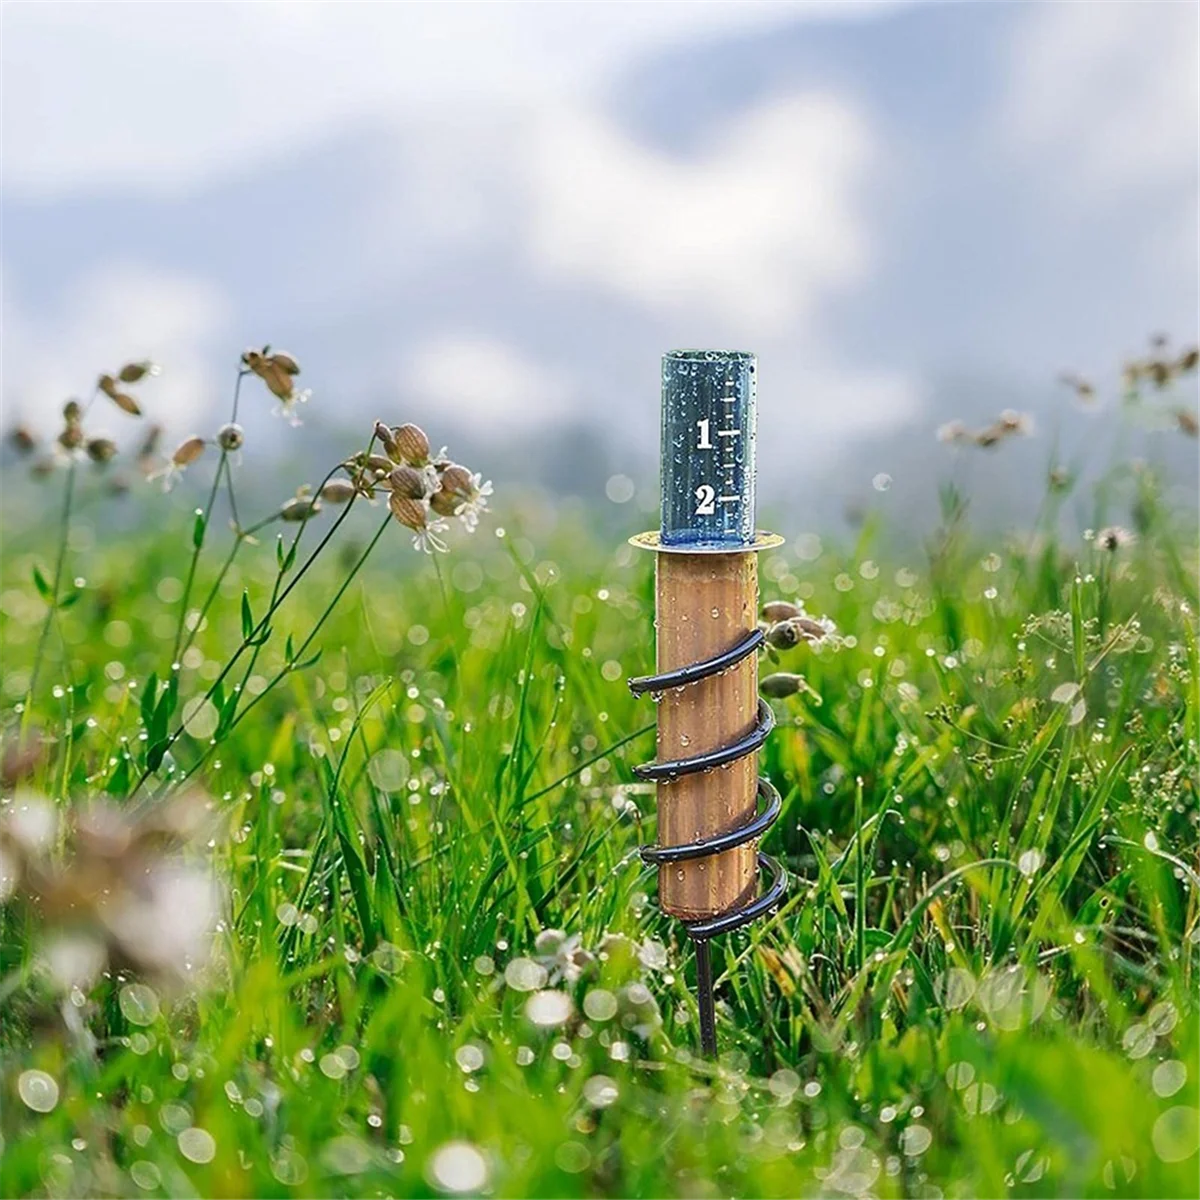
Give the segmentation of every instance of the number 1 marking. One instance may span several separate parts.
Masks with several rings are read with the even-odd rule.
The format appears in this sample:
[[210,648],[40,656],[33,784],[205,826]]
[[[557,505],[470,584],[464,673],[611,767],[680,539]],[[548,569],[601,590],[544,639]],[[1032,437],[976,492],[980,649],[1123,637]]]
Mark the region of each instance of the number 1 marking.
[[697,449],[713,449],[713,444],[710,439],[710,423],[709,419],[706,418],[696,421],[699,428],[699,439]]
[[696,515],[706,515],[715,513],[715,491],[710,485],[704,484],[695,488],[695,495],[698,502],[696,510]]

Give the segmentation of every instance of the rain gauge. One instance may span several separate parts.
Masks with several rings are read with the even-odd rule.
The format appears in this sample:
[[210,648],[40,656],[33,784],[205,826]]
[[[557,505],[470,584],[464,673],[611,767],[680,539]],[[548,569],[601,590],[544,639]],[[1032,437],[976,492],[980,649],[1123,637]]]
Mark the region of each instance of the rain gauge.
[[657,783],[658,844],[641,848],[642,860],[657,867],[660,906],[683,923],[696,948],[701,1043],[706,1053],[715,1055],[716,1037],[710,939],[750,923],[779,904],[787,881],[782,865],[758,850],[758,841],[781,813],[780,794],[757,770],[758,750],[775,725],[771,707],[757,696],[757,653],[765,638],[758,624],[757,552],[783,543],[781,538],[755,529],[756,358],[745,352],[688,350],[667,353],[662,360],[661,528],[630,539],[633,545],[656,552],[656,673],[628,682],[635,695],[650,694],[658,701],[656,760],[634,768],[636,776]]

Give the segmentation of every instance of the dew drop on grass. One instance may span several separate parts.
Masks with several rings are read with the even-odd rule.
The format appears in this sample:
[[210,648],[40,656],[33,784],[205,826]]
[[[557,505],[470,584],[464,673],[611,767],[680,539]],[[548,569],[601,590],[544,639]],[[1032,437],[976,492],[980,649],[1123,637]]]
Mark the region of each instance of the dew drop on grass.
[[919,1124],[908,1125],[900,1134],[900,1148],[907,1157],[917,1157],[928,1150],[933,1140],[932,1134],[926,1126]]
[[435,1151],[428,1164],[428,1181],[441,1191],[453,1194],[472,1194],[480,1192],[486,1188],[489,1178],[488,1163],[481,1151],[471,1143],[463,1141],[453,1141],[444,1144]]
[[177,1143],[180,1153],[190,1161],[199,1164],[205,1164],[212,1161],[216,1152],[216,1144],[212,1135],[202,1128],[191,1126],[181,1131],[177,1137]]
[[121,990],[119,996],[119,1005],[122,1013],[131,1024],[146,1026],[152,1024],[159,1015],[159,1000],[154,990],[144,983],[126,984]]
[[533,960],[525,957],[517,957],[510,961],[505,970],[505,982],[512,990],[523,992],[531,992],[543,987],[548,977],[545,967]]
[[457,1049],[455,1053],[455,1060],[460,1069],[466,1074],[470,1074],[482,1068],[484,1064],[484,1053],[479,1045],[472,1043],[467,1043]]
[[146,1160],[137,1160],[129,1168],[130,1177],[137,1186],[145,1190],[155,1190],[161,1185],[161,1173],[155,1164]]
[[1193,1107],[1180,1105],[1168,1109],[1157,1118],[1151,1132],[1151,1141],[1156,1154],[1162,1162],[1171,1163],[1182,1162],[1196,1154],[1200,1146],[1200,1111]]
[[1186,1082],[1187,1076],[1187,1067],[1181,1060],[1167,1060],[1158,1064],[1155,1068],[1152,1075],[1152,1083],[1153,1089],[1158,1096],[1165,1098],[1172,1096],[1180,1090]]
[[611,1019],[616,1015],[618,1008],[617,998],[613,993],[604,989],[592,989],[586,995],[583,1002],[584,1012],[589,1019],[595,1021],[606,1021]]
[[18,1078],[18,1094],[27,1107],[36,1112],[48,1113],[56,1107],[59,1097],[59,1087],[54,1078],[44,1071],[33,1069],[22,1072]]
[[607,1108],[616,1102],[619,1096],[619,1089],[617,1083],[609,1076],[598,1074],[589,1078],[584,1084],[583,1093],[588,1104],[597,1109]]

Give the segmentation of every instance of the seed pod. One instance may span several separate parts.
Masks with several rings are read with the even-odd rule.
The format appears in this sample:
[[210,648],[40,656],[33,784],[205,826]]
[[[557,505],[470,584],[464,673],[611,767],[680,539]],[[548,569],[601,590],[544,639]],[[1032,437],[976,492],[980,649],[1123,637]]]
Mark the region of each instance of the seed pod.
[[465,500],[470,500],[475,493],[475,482],[473,474],[466,467],[452,463],[443,469],[440,476],[442,489],[451,494]]
[[83,415],[82,407],[77,399],[70,399],[65,404],[63,410],[63,416],[65,421],[72,424],[80,422]]
[[178,445],[172,455],[171,462],[177,467],[184,467],[196,461],[202,454],[206,445],[205,439],[196,436],[191,436]]
[[391,429],[384,422],[376,420],[373,432],[375,438],[380,444],[391,461],[399,461],[401,456]]
[[394,492],[389,496],[389,507],[394,517],[403,525],[417,532],[425,531],[427,524],[427,520],[425,507],[420,501],[400,495]]
[[788,601],[771,601],[762,606],[762,616],[770,624],[786,621],[801,615],[803,610],[798,606]]
[[803,639],[811,644],[818,644],[836,632],[836,628],[832,622],[827,619],[818,620],[807,616],[802,616],[795,619],[795,623]]
[[84,433],[81,425],[75,421],[69,421],[57,438],[58,442],[64,449],[71,450],[79,448],[84,440]]
[[306,496],[296,496],[284,503],[280,510],[280,518],[286,522],[299,522],[307,520],[321,511],[321,506],[319,500]]
[[36,449],[38,442],[36,435],[25,426],[17,426],[8,432],[8,441],[15,451],[22,456],[27,456]]
[[242,427],[235,423],[225,423],[218,431],[216,438],[218,446],[224,451],[231,452],[240,449],[244,443],[244,432]]
[[1176,365],[1179,372],[1187,372],[1195,369],[1200,361],[1200,348],[1192,347],[1183,352]]
[[1182,432],[1192,437],[1197,437],[1200,432],[1200,425],[1195,414],[1189,410],[1182,408],[1176,408],[1175,415],[1177,425]]
[[412,466],[423,466],[428,463],[430,454],[430,445],[428,437],[420,427],[410,423],[395,428],[392,432],[401,460]]
[[796,694],[805,688],[805,682],[802,676],[794,674],[781,672],[769,675],[760,682],[760,690],[766,696],[773,699],[783,699]]
[[158,374],[158,368],[154,363],[148,360],[126,363],[118,372],[118,377],[121,382],[128,384],[138,383],[148,375]]
[[353,498],[357,493],[357,489],[353,483],[344,479],[331,479],[323,486],[320,493],[321,498],[333,504],[344,504]]
[[106,463],[114,457],[118,448],[115,442],[105,437],[96,437],[88,440],[86,444],[86,453],[91,461],[101,464]]
[[294,357],[282,351],[275,351],[270,356],[270,360],[274,366],[290,375],[298,375],[300,372],[300,368]]
[[384,456],[373,454],[367,457],[366,462],[368,467],[379,475],[387,475],[392,469],[394,464],[392,460]]
[[1171,365],[1163,360],[1153,360],[1147,366],[1150,377],[1155,386],[1159,389],[1165,388],[1171,379]]
[[107,393],[114,403],[125,412],[133,416],[142,416],[141,408],[134,398],[126,392],[115,390]]
[[111,398],[118,390],[116,380],[110,374],[102,374],[97,381],[97,388]]
[[464,504],[463,498],[440,487],[429,499],[430,507],[439,515],[445,517],[453,517]]
[[389,480],[393,495],[408,499],[417,500],[424,498],[426,491],[426,479],[421,472],[410,466],[397,466],[389,474]]

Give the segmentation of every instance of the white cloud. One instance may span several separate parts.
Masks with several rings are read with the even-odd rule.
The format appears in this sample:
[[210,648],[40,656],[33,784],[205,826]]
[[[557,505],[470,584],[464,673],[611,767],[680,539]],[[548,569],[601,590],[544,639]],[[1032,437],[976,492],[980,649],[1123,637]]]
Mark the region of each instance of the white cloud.
[[889,6],[791,0],[718,0],[702,4],[652,3],[414,3],[274,2],[269,4],[185,3],[167,4],[47,3],[0,5],[5,187],[25,192],[53,193],[114,182],[140,190],[184,187],[211,175],[244,168],[265,155],[283,154],[350,124],[473,107],[494,108],[525,101],[590,93],[640,54],[725,33],[803,19],[874,15]]
[[1058,186],[1077,206],[1085,195],[1088,203],[1117,200],[1150,186],[1196,182],[1198,117],[1197,10],[1194,4],[1135,3],[1070,4],[1059,3],[1028,6],[1008,50],[1007,92],[1000,113],[1000,136],[1012,151],[1049,169]]
[[807,320],[821,295],[859,280],[867,266],[867,235],[853,210],[872,158],[872,140],[863,118],[838,96],[817,93],[784,97],[763,104],[726,126],[704,155],[682,160],[633,140],[594,112],[575,109],[548,115],[532,140],[530,239],[535,262],[550,276],[596,283],[664,312],[685,311],[717,315],[739,332],[779,333]]
[[568,379],[538,363],[514,347],[495,339],[464,334],[446,334],[419,347],[411,358],[404,375],[405,388],[423,402],[434,405],[450,419],[469,421],[484,418],[511,426],[553,421],[570,414],[574,395]]
[[[128,264],[116,264],[83,276],[66,291],[57,310],[32,316],[7,289],[3,298],[4,355],[3,370],[4,422],[21,420],[46,432],[56,431],[61,422],[61,407],[68,397],[89,398],[99,373],[116,371],[123,362],[148,358],[162,364],[162,374],[138,386],[146,416],[175,433],[209,433],[226,399],[214,389],[225,387],[212,375],[209,346],[226,321],[228,306],[222,294],[209,283]],[[90,433],[106,431],[124,441],[134,436],[137,422],[100,397],[88,423]]]

